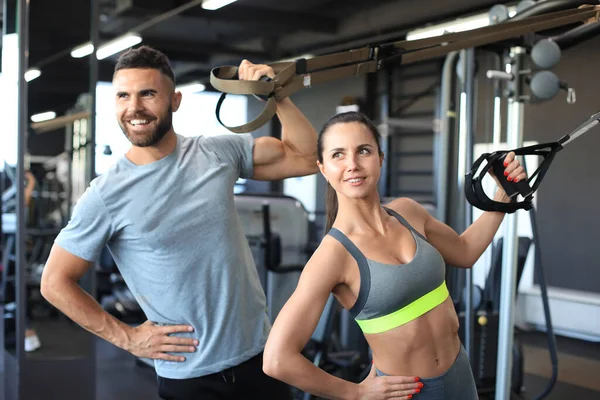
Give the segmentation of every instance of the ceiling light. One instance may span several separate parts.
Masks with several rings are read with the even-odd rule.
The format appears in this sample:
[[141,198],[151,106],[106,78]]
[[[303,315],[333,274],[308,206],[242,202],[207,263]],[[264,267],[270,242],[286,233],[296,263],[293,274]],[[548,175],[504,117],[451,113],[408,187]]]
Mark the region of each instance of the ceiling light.
[[141,36],[134,34],[127,34],[116,39],[104,44],[100,46],[97,52],[97,57],[99,61],[106,58],[121,51],[140,43],[142,40]]
[[50,120],[56,118],[56,113],[52,111],[48,111],[50,112],[46,112],[37,114],[31,116],[31,121],[34,122],[40,122]]
[[41,71],[39,69],[35,68],[32,68],[25,72],[24,77],[27,82],[29,82],[37,78],[41,75]]
[[[427,26],[423,28],[416,29],[407,33],[406,40],[416,40],[440,36],[447,33],[451,33],[467,31],[484,27],[489,26],[489,13],[482,13],[480,14],[474,15],[439,24]],[[508,7],[509,17],[516,15],[516,7]]]
[[[129,34],[119,37],[100,46],[97,52],[97,56],[98,60],[101,60],[128,48],[140,43],[142,39],[139,35],[133,34]],[[71,56],[74,58],[82,58],[93,53],[94,47],[90,42],[86,43],[76,47],[71,51]]]
[[206,89],[205,85],[197,82],[187,84],[183,85],[177,87],[176,90],[181,92],[182,93],[188,93],[188,94],[200,92],[204,91]]
[[73,58],[81,58],[89,55],[93,53],[94,47],[91,43],[87,43],[74,48],[70,53]]
[[208,10],[216,10],[232,3],[238,0],[204,0],[202,4],[202,8]]

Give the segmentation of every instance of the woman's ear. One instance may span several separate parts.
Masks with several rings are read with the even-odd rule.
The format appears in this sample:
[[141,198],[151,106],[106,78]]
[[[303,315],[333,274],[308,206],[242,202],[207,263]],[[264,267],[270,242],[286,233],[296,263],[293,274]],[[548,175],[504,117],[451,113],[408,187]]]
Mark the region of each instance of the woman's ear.
[[384,163],[385,156],[383,152],[380,152],[380,167],[384,166],[383,165],[383,161]]
[[325,172],[325,168],[323,164],[322,164],[318,161],[317,160],[317,165],[320,171],[320,172],[327,181],[327,178]]

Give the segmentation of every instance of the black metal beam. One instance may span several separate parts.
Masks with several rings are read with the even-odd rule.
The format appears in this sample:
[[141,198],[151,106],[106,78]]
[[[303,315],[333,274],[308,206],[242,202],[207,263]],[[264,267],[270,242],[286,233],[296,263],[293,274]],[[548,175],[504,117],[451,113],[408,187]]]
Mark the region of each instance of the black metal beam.
[[[192,43],[183,43],[179,41],[172,41],[148,38],[144,37],[142,45],[147,45],[156,49],[164,53],[172,61],[182,61],[204,63],[210,60],[209,54],[203,48]],[[116,57],[111,57],[116,60]]]
[[172,60],[200,62],[209,62],[209,55],[218,54],[227,54],[238,57],[251,57],[255,59],[268,59],[268,53],[262,51],[248,50],[241,49],[218,42],[196,41],[190,41],[172,40],[160,38],[143,36],[143,43],[162,51]]
[[115,62],[109,59],[99,61],[98,81],[102,81],[105,82],[107,81],[111,83],[114,72]]
[[[409,22],[399,23],[398,25],[375,29],[376,25],[371,31],[365,31],[355,35],[342,37],[336,37],[331,40],[317,41],[313,41],[309,44],[286,50],[299,54],[308,53],[330,53],[343,51],[381,43],[387,43],[404,40],[409,31],[431,23],[431,16],[418,19],[414,19]],[[439,21],[445,21],[463,17],[468,13],[488,12],[490,7],[495,3],[491,0],[483,0],[474,6],[473,3],[470,7],[454,9],[450,7],[450,12],[445,8],[434,18]]]
[[[91,98],[90,110],[90,122],[87,137],[89,145],[86,157],[86,162],[85,183],[88,184],[96,177],[95,169],[96,163],[96,152],[94,151],[96,142],[96,88],[99,76],[99,61],[94,51],[88,58],[89,62],[89,94]],[[90,41],[96,50],[99,46],[99,31],[100,15],[99,0],[89,0],[91,9],[90,16]],[[92,297],[96,297],[96,287],[95,273],[89,271],[85,274],[88,275],[89,282],[88,292]],[[92,351],[91,357],[95,360],[96,351]]]
[[130,0],[127,2],[121,2],[117,1],[116,7],[113,11],[115,16],[128,16],[132,15],[139,16],[146,16],[151,17],[168,11],[176,7],[175,1],[171,0]]
[[77,99],[81,92],[70,91],[66,93],[60,93],[57,91],[51,94],[52,98],[45,98],[29,99],[29,114],[32,115],[43,112],[54,110],[59,116],[63,114],[76,103]]
[[[230,40],[245,40],[249,38],[258,38],[268,35],[279,35],[302,31],[335,34],[338,29],[338,23],[336,19],[312,14],[301,14],[268,10],[260,10],[242,7],[241,10],[210,12],[200,9],[192,9],[161,24],[172,25],[204,27],[206,31],[210,31],[212,26],[219,26],[214,23],[222,23],[231,30],[230,35],[223,35],[224,28],[217,29],[218,34]],[[112,21],[102,23],[101,30],[102,35],[117,35],[125,33],[145,20],[134,15],[126,17],[112,17]],[[151,29],[140,32],[142,36],[153,33]]]
[[183,83],[195,81],[204,81],[208,88],[209,84],[208,79],[210,75],[210,70],[206,69],[203,67],[199,67],[196,69],[192,69],[188,70],[181,74],[177,74],[176,78],[179,83]]
[[235,3],[231,5],[215,11],[210,11],[197,7],[184,12],[182,15],[191,16],[205,19],[211,22],[218,21],[240,25],[247,27],[254,27],[259,31],[279,29],[282,34],[294,31],[309,31],[323,33],[337,33],[339,23],[335,18],[323,16],[316,13],[294,12],[248,7]]
[[[210,61],[210,54],[229,54],[241,57],[250,57],[262,59],[268,58],[268,53],[248,50],[247,51],[218,43],[219,42],[203,42],[171,40],[158,39],[150,37],[144,37],[144,42],[141,44],[146,44],[165,52],[171,60],[198,62],[204,63]],[[78,45],[83,43],[76,43],[72,41],[65,40],[60,43],[73,43],[70,45],[64,45],[63,49],[53,54],[41,56],[37,52],[37,58],[32,57],[33,61],[30,66],[38,66],[42,67],[59,62],[64,64],[73,61],[70,55],[71,50]],[[109,41],[117,37],[117,35],[112,36],[104,34],[100,36],[101,43]]]

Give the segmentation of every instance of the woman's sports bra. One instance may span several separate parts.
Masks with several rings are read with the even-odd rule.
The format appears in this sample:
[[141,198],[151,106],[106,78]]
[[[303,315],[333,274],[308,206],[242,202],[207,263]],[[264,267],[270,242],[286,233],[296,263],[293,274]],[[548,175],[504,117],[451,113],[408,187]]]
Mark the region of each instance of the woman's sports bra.
[[416,251],[413,259],[406,264],[394,265],[386,264],[367,259],[357,247],[342,232],[332,227],[328,234],[337,239],[356,260],[360,273],[360,288],[357,300],[349,311],[364,333],[370,334],[384,332],[407,323],[419,317],[441,304],[449,295],[445,282],[445,261],[439,252],[399,214],[392,210],[384,207],[387,213],[393,216],[409,229],[416,243]]

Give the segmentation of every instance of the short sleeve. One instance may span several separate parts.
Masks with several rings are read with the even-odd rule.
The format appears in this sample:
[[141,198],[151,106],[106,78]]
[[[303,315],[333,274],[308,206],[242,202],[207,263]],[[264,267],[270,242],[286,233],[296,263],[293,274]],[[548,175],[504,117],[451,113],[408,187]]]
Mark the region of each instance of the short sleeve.
[[79,199],[73,209],[72,215],[66,227],[64,227],[56,238],[55,243],[70,253],[74,255],[89,261],[94,262],[99,258],[102,250],[113,234],[113,229],[110,217],[106,208],[97,190],[94,186],[90,186]]
[[249,133],[243,134],[226,134],[210,137],[209,140],[212,144],[213,150],[219,157],[225,160],[232,165],[235,165],[239,172],[239,177],[244,178],[252,178],[253,174],[253,157],[254,137]]

